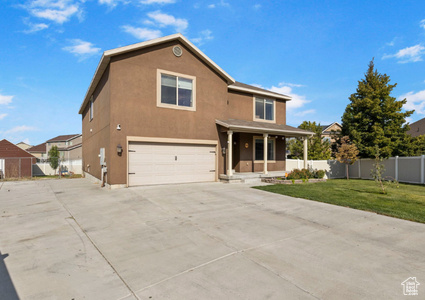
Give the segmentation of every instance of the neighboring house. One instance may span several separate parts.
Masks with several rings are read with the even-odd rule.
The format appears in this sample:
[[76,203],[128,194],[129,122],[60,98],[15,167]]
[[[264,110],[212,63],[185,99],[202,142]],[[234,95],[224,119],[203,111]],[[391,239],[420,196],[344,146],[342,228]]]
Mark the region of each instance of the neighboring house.
[[286,103],[292,97],[237,82],[181,34],[169,36],[111,50],[104,52],[79,111],[82,115],[83,155],[83,172],[99,179],[106,173],[106,182],[112,186],[128,186],[152,184],[217,181],[219,176],[231,178],[234,172],[255,172],[284,171],[286,167],[286,137],[308,137],[314,133],[286,125]]
[[31,147],[32,147],[32,146],[24,142],[20,142],[15,145],[21,148],[21,149],[26,150]]
[[44,160],[42,159],[47,159],[46,144],[46,142],[45,142],[38,145],[28,148],[26,151],[30,153],[38,159]]
[[406,132],[412,136],[412,137],[416,137],[421,135],[425,135],[425,118],[423,118],[411,124],[409,124],[410,128],[410,130]]
[[335,141],[335,139],[333,137],[334,134],[340,134],[340,133],[342,130],[342,125],[337,122],[335,122],[329,125],[322,125],[322,138],[331,142],[332,143],[336,142]]
[[63,160],[76,160],[82,158],[82,134],[72,134],[70,135],[64,135],[58,136],[47,141],[46,142],[46,154],[48,157],[48,152],[53,146],[57,146],[60,154],[60,158]]
[[0,178],[13,178],[28,177],[32,177],[32,165],[36,162],[36,158],[31,154],[12,143],[4,139],[0,141]]

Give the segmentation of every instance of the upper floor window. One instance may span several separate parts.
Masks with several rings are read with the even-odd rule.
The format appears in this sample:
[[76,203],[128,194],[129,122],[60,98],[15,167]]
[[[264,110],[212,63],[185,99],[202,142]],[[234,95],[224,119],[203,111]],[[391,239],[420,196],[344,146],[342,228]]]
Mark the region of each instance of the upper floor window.
[[93,118],[93,105],[94,107],[93,102],[93,96],[91,96],[90,101],[90,109],[89,116],[90,122]]
[[157,106],[188,110],[196,110],[196,78],[192,76],[175,73],[166,71],[158,70],[158,93]]
[[254,100],[254,114],[255,112],[254,118],[255,120],[270,121],[274,122],[275,120],[275,100],[268,99],[257,97],[255,97]]

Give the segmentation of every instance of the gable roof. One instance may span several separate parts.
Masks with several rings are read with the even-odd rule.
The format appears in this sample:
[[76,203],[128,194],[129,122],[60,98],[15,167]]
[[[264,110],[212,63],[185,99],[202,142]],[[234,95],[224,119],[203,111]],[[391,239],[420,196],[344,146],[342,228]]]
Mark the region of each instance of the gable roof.
[[20,158],[27,157],[34,157],[34,156],[14,144],[10,142],[5,139],[4,139],[0,141],[0,158],[8,158],[12,157],[17,158],[22,157]]
[[329,125],[324,125],[320,126],[322,127],[322,132],[325,132],[326,131],[334,125],[336,125],[342,128],[341,124],[337,123],[339,122],[335,122]]
[[272,97],[289,101],[291,97],[256,87],[237,82],[227,73],[221,68],[185,37],[179,33],[143,42],[126,46],[105,51],[102,56],[82,103],[79,110],[79,114],[82,114],[84,109],[88,103],[92,94],[93,94],[103,74],[110,63],[111,57],[138,50],[176,40],[186,46],[206,64],[224,78],[226,79],[229,89],[243,91],[255,94]]
[[424,118],[410,124],[409,123],[410,129],[410,130],[406,132],[412,136],[412,137],[416,137],[425,134],[425,118]]
[[26,151],[31,153],[40,152],[45,153],[46,151],[46,142],[44,143],[42,143],[38,145],[28,148]]
[[79,111],[79,114],[82,114],[82,112],[89,100],[91,95],[94,91],[100,80],[104,72],[109,64],[111,57],[122,54],[164,43],[176,40],[180,42],[187,47],[192,51],[205,63],[219,74],[225,78],[230,85],[236,81],[215,63],[193,44],[186,38],[180,33],[175,34],[171,35],[160,38],[150,40],[143,42],[109,50],[105,51],[102,56],[89,87],[87,91],[82,104]]
[[82,135],[80,134],[72,134],[70,135],[61,135],[51,139],[46,142],[65,142],[78,137]]

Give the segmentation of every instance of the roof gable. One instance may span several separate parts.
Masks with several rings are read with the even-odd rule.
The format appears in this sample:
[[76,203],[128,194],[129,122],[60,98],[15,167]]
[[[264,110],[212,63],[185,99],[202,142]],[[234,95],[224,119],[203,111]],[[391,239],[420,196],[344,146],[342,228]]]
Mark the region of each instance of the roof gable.
[[207,56],[186,38],[182,34],[178,33],[172,35],[139,43],[127,46],[114,49],[108,50],[104,52],[96,70],[79,111],[79,114],[82,114],[84,109],[89,101],[90,97],[93,93],[95,89],[100,81],[103,74],[109,65],[111,57],[157,45],[172,41],[178,41],[188,48],[200,59],[207,65],[217,73],[225,78],[228,84],[232,84],[236,81],[215,63]]
[[46,141],[45,143],[41,143],[43,144],[36,145],[27,149],[26,151],[31,153],[34,152],[41,152],[45,153],[46,151]]
[[34,156],[14,144],[10,142],[5,139],[4,139],[0,141],[0,158],[5,158],[16,157],[14,158],[23,157],[34,157]]

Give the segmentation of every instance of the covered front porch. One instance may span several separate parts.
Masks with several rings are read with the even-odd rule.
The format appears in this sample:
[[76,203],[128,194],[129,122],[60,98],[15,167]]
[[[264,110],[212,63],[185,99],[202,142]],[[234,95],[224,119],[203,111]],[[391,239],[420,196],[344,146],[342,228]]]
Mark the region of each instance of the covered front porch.
[[228,120],[216,120],[221,137],[222,142],[221,144],[222,150],[225,155],[224,165],[225,174],[220,174],[220,179],[225,179],[230,180],[243,177],[244,173],[250,173],[254,176],[260,174],[266,176],[271,172],[276,173],[278,177],[284,174],[286,167],[286,138],[293,137],[302,137],[304,140],[304,167],[307,168],[307,156],[308,138],[314,134],[308,131],[286,125],[271,123],[230,119]]

